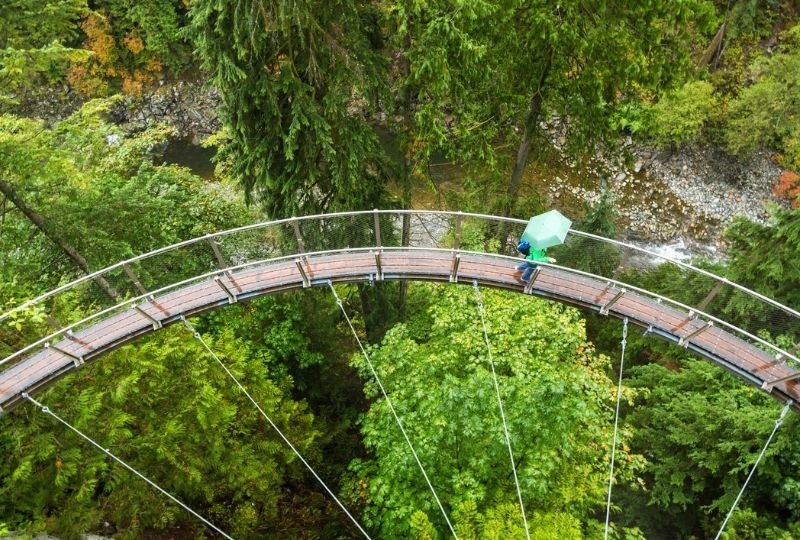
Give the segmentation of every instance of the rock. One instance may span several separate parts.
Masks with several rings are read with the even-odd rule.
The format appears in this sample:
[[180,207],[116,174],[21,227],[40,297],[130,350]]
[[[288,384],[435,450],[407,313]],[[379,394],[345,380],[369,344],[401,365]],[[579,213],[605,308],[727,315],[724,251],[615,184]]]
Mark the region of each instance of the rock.
[[625,180],[627,175],[626,174],[625,172],[619,172],[615,177],[615,181],[620,182],[624,181]]

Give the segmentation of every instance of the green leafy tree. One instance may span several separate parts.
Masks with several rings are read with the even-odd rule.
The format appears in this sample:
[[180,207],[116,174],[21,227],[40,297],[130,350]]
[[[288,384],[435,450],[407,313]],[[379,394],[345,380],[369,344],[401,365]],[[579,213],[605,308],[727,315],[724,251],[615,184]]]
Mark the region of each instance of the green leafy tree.
[[796,25],[782,34],[781,48],[776,54],[761,59],[754,64],[751,75],[755,82],[746,88],[731,102],[728,112],[729,117],[725,129],[725,138],[728,148],[735,153],[751,152],[764,147],[779,149],[783,154],[783,160],[789,167],[800,168],[800,120],[796,112],[800,106],[800,91],[796,82],[800,77],[800,25]]
[[667,92],[652,109],[650,133],[654,136],[656,143],[662,146],[678,146],[697,141],[701,136],[704,127],[718,106],[713,95],[714,86],[706,81],[689,81],[681,87]]
[[[680,79],[688,65],[688,40],[693,33],[705,31],[714,14],[713,5],[708,2],[691,0],[678,2],[599,2],[588,6],[580,2],[505,2],[489,25],[492,36],[491,54],[485,59],[490,75],[485,78],[485,119],[516,126],[516,131],[505,130],[504,142],[517,148],[510,178],[498,211],[506,215],[512,211],[526,165],[532,150],[549,147],[550,139],[546,124],[556,116],[566,131],[567,150],[583,156],[587,148],[600,144],[608,133],[609,119],[625,93],[637,93],[642,88],[658,88]],[[534,152],[533,159],[538,160],[545,155]]]
[[[736,219],[726,232],[726,238],[729,242],[728,254],[730,261],[725,271],[728,278],[789,306],[800,306],[800,292],[797,285],[800,281],[800,267],[797,263],[796,255],[800,249],[800,211],[772,208],[772,224],[762,225],[742,219]],[[735,295],[725,309],[733,318],[765,323],[773,335],[787,333],[796,344],[800,339],[800,329],[793,318],[776,309],[766,309],[764,303],[746,295]]]
[[[542,523],[586,523],[604,500],[609,450],[612,385],[604,373],[608,359],[595,353],[585,339],[582,321],[574,310],[531,298],[520,299],[509,294],[483,291],[489,320],[489,334],[526,508],[531,516],[541,514]],[[484,531],[495,530],[498,537],[522,527],[486,349],[472,291],[465,288],[421,286],[419,293],[429,299],[428,310],[389,331],[381,345],[368,352],[432,482],[449,513],[467,509],[485,515]],[[446,531],[443,518],[361,356],[353,360],[365,379],[366,394],[374,402],[363,421],[364,442],[374,459],[355,460],[351,466],[367,506],[363,520],[387,537],[407,537],[410,527],[419,531],[432,529]],[[506,518],[509,506],[517,507],[517,524],[507,529]]]
[[[180,167],[155,164],[159,149],[173,133],[170,128],[160,127],[129,136],[103,119],[113,102],[92,100],[70,117],[51,128],[39,121],[7,116],[0,116],[0,171],[2,184],[13,189],[15,200],[5,201],[6,214],[0,242],[4,243],[1,257],[8,257],[3,263],[28,268],[45,289],[64,277],[73,275],[75,265],[83,271],[96,270],[125,258],[195,236],[241,224],[249,219],[247,212],[231,197],[219,197],[220,192]],[[14,213],[8,209],[18,201],[34,212],[38,219],[17,206]],[[25,257],[13,256],[14,243],[25,250]],[[79,264],[70,250],[80,255],[84,262]],[[50,266],[51,271],[43,275],[38,269]],[[33,237],[26,241],[20,241],[27,235]]]
[[[111,103],[96,100],[51,128],[42,122],[8,115],[0,116],[0,192],[3,214],[0,231],[0,311],[6,311],[61,284],[134,255],[216,230],[222,230],[251,221],[247,210],[231,197],[219,197],[225,192],[178,167],[154,164],[158,149],[172,133],[168,128],[156,128],[134,135],[126,135],[102,118]],[[62,294],[58,300],[3,322],[0,328],[0,352],[4,355],[14,351],[27,337],[48,335],[53,330],[45,328],[47,314],[63,325],[83,317],[77,298],[66,299]],[[168,276],[174,281],[208,271],[209,254],[205,248],[199,253],[184,249],[172,256],[159,258],[157,264],[135,268],[140,279],[151,290]],[[138,293],[131,282],[122,275],[100,277],[75,290],[72,296],[82,296],[86,302],[109,306],[124,295]]]

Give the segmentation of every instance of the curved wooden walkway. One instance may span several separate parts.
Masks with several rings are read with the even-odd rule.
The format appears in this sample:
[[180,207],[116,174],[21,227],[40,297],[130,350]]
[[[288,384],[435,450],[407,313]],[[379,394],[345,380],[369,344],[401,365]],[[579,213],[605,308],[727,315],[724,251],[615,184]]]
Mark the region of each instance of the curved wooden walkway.
[[[791,378],[797,372],[762,350],[727,332],[644,296],[610,287],[604,282],[560,269],[541,267],[532,287],[527,291],[514,275],[514,261],[489,255],[459,254],[430,250],[391,250],[382,252],[379,261],[383,279],[419,280],[472,283],[473,279],[483,285],[539,295],[565,303],[596,309],[603,313],[621,318],[628,317],[631,322],[648,329],[653,334],[689,348],[694,352],[723,366],[756,386],[787,378],[772,387],[771,394],[780,401],[793,400],[797,411],[800,400],[800,381]],[[192,315],[234,302],[292,289],[345,282],[361,282],[378,278],[378,260],[372,252],[357,251],[266,263],[184,287],[109,317],[27,357],[0,374],[0,406],[4,412],[23,401],[22,392],[34,393],[88,362],[142,335]]]

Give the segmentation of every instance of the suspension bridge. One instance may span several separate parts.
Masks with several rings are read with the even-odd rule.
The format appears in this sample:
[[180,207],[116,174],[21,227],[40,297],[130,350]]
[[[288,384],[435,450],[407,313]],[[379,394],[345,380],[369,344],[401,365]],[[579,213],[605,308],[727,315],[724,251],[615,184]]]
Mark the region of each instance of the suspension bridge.
[[[541,263],[528,284],[517,280],[513,245],[528,222],[509,218],[457,212],[378,210],[299,217],[257,224],[210,234],[137,256],[81,278],[24,303],[0,316],[0,323],[26,329],[19,335],[36,336],[19,344],[0,363],[0,414],[28,400],[55,414],[31,397],[62,377],[114,349],[176,322],[191,326],[187,319],[203,312],[266,295],[294,289],[329,287],[335,296],[334,284],[408,280],[434,281],[474,286],[480,304],[479,286],[499,288],[558,301],[624,320],[642,328],[644,332],[688,349],[734,373],[786,405],[800,412],[800,360],[796,355],[799,347],[782,348],[776,337],[800,331],[800,312],[698,267],[670,259],[629,244],[577,231],[571,231],[554,264]],[[638,275],[667,265],[669,279],[657,287],[637,285]],[[747,306],[752,317],[745,322],[727,320],[726,307],[734,303]],[[488,230],[509,241],[478,242]]]

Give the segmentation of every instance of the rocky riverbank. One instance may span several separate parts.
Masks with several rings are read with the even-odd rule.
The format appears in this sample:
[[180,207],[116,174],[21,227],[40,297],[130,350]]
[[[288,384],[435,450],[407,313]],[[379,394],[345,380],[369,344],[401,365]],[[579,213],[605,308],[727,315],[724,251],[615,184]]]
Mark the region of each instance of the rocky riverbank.
[[[220,129],[220,124],[217,112],[221,100],[217,90],[205,86],[201,80],[172,81],[162,81],[139,96],[125,96],[116,105],[111,114],[111,121],[130,131],[139,131],[156,124],[169,124],[177,130],[177,138],[191,140],[195,145]],[[41,89],[36,95],[28,98],[19,106],[17,114],[41,119],[52,124],[67,117],[78,109],[87,99],[65,86]]]
[[142,130],[156,123],[163,123],[173,126],[177,131],[179,138],[189,140],[194,144],[198,144],[221,128],[217,110],[222,101],[216,89],[207,87],[198,81],[179,81],[170,84],[164,84],[139,97],[125,97],[114,112],[114,121],[126,129],[134,131]]
[[[629,139],[622,143],[622,150],[633,157],[631,166],[625,166],[603,158],[595,159],[586,172],[591,176],[608,179],[604,182],[615,201],[625,238],[636,242],[684,245],[687,252],[712,256],[724,248],[723,232],[738,215],[759,223],[768,223],[768,204],[787,205],[773,194],[772,189],[782,171],[773,161],[768,152],[761,152],[745,159],[736,158],[712,146],[693,146],[674,151],[661,151],[635,144]],[[554,206],[567,195],[594,205],[601,197],[600,181],[594,189],[574,184],[569,174],[550,183],[549,194]]]

